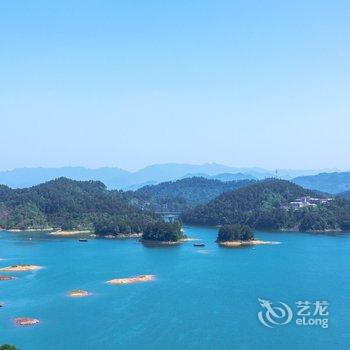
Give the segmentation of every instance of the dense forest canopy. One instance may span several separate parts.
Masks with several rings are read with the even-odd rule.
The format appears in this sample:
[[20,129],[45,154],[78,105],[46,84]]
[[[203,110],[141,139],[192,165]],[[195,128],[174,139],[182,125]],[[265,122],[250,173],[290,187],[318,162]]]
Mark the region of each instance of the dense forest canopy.
[[155,220],[155,216],[148,212],[144,212],[130,205],[119,191],[108,191],[103,183],[95,181],[76,181],[64,178],[60,178],[40,185],[24,189],[11,189],[5,186],[0,186],[0,227],[7,228],[16,228],[20,229],[33,228],[59,227],[63,229],[91,229],[96,228],[102,232],[108,231],[100,226],[104,224],[106,228],[113,228],[112,233],[120,233],[141,232],[145,225]]
[[321,230],[319,231],[341,229],[346,230],[350,229],[350,202],[340,199],[335,199],[327,203],[313,207],[302,208],[297,210],[291,209],[286,209],[285,206],[299,197],[306,196],[321,196],[309,190],[306,190],[299,186],[284,180],[269,179],[251,185],[246,187],[224,193],[215,199],[204,205],[200,205],[193,209],[183,213],[182,218],[185,223],[210,225],[239,224],[249,225],[254,228],[263,229],[274,229],[278,230],[291,229],[304,231]]
[[202,177],[192,177],[174,181],[161,183],[161,184],[143,187],[134,192],[128,191],[125,195],[131,202],[141,208],[156,211],[172,211],[181,212],[191,208],[199,204],[207,203],[208,202],[224,192],[250,185],[255,182],[251,180],[228,181],[224,182],[213,179],[209,179]]
[[185,237],[181,229],[181,223],[179,222],[167,223],[162,221],[158,221],[148,225],[145,229],[143,233],[142,239],[144,240],[166,242],[176,242]]

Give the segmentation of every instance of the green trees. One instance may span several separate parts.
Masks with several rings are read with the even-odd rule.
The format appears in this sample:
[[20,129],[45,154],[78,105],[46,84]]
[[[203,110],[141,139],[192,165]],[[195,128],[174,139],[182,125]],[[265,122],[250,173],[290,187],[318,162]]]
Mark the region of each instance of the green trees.
[[142,238],[143,240],[169,242],[176,242],[185,237],[181,229],[181,224],[178,222],[171,223],[167,223],[162,221],[156,221],[145,228]]
[[5,344],[0,346],[0,350],[21,350],[12,345]]
[[191,178],[185,178],[180,180],[161,183],[156,185],[148,186],[143,187],[134,192],[130,191],[124,194],[131,201],[140,207],[156,211],[172,211],[181,212],[192,208],[196,205],[206,203],[225,192],[252,184],[255,181],[249,180],[230,181],[224,182],[212,179],[207,179],[203,177],[193,177]]
[[249,226],[237,224],[232,224],[234,225],[225,225],[221,226],[218,233],[217,242],[238,241],[248,241],[254,239],[254,236],[253,231]]
[[64,230],[81,229],[96,229],[98,233],[122,233],[139,232],[150,222],[155,220],[154,215],[148,212],[143,211],[131,205],[119,191],[108,191],[102,182],[92,181],[75,181],[64,178],[60,178],[40,185],[25,189],[11,189],[4,186],[0,186],[0,227],[9,229],[14,228],[20,229],[35,228],[60,227]]
[[207,225],[215,225],[236,224],[247,225],[256,229],[272,229],[276,230],[287,229],[299,229],[300,231],[319,230],[333,230],[337,229],[350,230],[350,202],[343,199],[336,198],[327,203],[312,207],[306,207],[298,210],[288,209],[288,204],[297,198],[305,196],[318,197],[321,196],[287,181],[273,179],[269,179],[239,189],[224,193],[205,205],[200,205],[182,214],[181,218],[185,223]]

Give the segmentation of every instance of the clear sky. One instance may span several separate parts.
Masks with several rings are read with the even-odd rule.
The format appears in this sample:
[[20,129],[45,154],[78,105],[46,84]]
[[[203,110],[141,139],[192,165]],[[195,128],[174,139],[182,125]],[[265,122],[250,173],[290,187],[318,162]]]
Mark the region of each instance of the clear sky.
[[51,166],[80,165],[92,167],[117,166],[132,170],[153,163],[176,162],[200,163],[213,161],[233,166],[259,166],[267,168],[350,168],[350,0],[235,1],[179,0],[140,1],[2,0],[0,4],[0,169],[28,166]]

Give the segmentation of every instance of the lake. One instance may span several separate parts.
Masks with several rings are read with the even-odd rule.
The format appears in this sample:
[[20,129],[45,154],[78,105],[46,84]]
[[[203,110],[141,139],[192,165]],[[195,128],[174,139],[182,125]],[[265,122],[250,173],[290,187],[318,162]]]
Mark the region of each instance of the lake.
[[[215,350],[234,349],[350,349],[350,234],[325,235],[321,234],[258,232],[255,238],[282,242],[282,244],[230,249],[218,247],[215,241],[218,229],[203,227],[185,227],[185,232],[189,237],[198,238],[207,245],[203,248],[195,248],[192,241],[177,247],[145,247],[136,240],[89,239],[87,243],[78,242],[77,238],[50,237],[43,233],[18,233],[0,232],[0,251],[0,267],[16,264],[33,264],[45,266],[43,270],[8,274],[18,278],[11,281],[0,281],[0,300],[6,304],[0,310],[0,343],[12,343],[23,350],[102,349],[106,350],[201,349]],[[133,276],[139,274],[155,274],[155,281],[129,285],[107,285],[106,281],[113,278]],[[16,326],[13,322],[14,317],[32,317],[40,319],[40,324],[26,327]],[[73,289],[85,289],[94,294],[85,298],[69,298],[66,293]],[[259,299],[271,301],[274,314],[261,306]],[[311,323],[318,319],[327,319],[328,329]],[[296,324],[300,312],[306,314],[306,324]],[[311,303],[298,305],[299,301]],[[259,311],[262,321],[258,318]]]

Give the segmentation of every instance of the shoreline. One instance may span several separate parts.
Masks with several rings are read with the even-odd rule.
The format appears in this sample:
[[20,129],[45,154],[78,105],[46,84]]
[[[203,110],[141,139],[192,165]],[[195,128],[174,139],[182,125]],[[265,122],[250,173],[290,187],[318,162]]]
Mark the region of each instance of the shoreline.
[[265,245],[272,245],[281,244],[281,242],[273,241],[252,240],[251,240],[249,241],[233,241],[217,242],[220,247],[232,248],[246,246]]
[[177,241],[166,241],[150,240],[140,239],[140,242],[145,245],[148,246],[177,246],[188,241],[192,241],[197,239],[189,238],[184,238]]
[[9,229],[1,229],[1,231],[16,232],[49,232],[54,230],[54,228],[50,227],[46,228],[35,228],[19,229],[15,228]]

